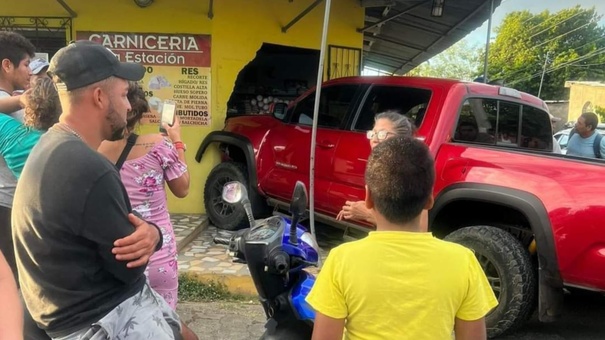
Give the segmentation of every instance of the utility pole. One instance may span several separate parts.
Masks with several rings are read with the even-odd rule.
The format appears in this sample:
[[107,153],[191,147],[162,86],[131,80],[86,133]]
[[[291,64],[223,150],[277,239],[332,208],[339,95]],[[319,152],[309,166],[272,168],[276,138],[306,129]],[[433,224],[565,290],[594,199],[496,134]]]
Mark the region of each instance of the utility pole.
[[541,77],[538,94],[537,97],[540,98],[541,92],[546,71],[546,68],[549,61],[549,57],[550,51],[549,51],[545,54],[545,58],[543,67],[543,71]]
[[490,12],[488,21],[488,25],[486,41],[485,55],[484,66],[483,82],[486,83],[488,82],[488,61],[489,47],[491,38],[491,34],[492,20],[494,9],[494,0],[491,0]]

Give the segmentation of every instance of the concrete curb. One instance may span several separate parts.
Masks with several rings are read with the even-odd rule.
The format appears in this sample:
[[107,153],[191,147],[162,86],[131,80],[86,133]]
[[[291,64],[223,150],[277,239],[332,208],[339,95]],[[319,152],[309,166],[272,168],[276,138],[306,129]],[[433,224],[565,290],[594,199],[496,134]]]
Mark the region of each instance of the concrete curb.
[[200,235],[209,225],[209,220],[207,216],[205,216],[199,225],[190,233],[179,242],[178,241],[177,248],[177,253],[179,253],[188,245]]

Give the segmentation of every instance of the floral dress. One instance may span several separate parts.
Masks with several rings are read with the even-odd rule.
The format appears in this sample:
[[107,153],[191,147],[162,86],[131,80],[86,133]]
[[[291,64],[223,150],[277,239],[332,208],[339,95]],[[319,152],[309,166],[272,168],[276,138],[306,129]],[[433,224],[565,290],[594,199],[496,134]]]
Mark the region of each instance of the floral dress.
[[133,210],[137,211],[147,221],[154,223],[160,228],[163,238],[163,247],[151,257],[146,270],[146,274],[149,279],[151,287],[162,296],[172,308],[176,309],[178,282],[177,249],[174,232],[167,207],[167,202],[165,182],[181,177],[187,170],[187,166],[179,160],[177,152],[170,140],[165,139],[158,143],[144,156],[126,161],[120,170],[120,174],[129,196]]

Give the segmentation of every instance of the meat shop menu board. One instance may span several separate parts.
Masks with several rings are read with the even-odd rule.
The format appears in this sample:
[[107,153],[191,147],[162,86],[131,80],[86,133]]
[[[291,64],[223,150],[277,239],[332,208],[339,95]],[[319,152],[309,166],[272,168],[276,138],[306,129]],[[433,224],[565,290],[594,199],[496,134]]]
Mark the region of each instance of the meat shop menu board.
[[77,40],[91,40],[102,44],[113,52],[121,61],[141,63],[146,67],[146,73],[141,83],[152,111],[144,116],[142,123],[159,125],[161,108],[164,100],[171,99],[177,102],[176,110],[182,125],[209,126],[211,117],[210,108],[211,97],[210,93],[211,59],[211,37],[207,35],[184,35],[102,32],[77,32]]

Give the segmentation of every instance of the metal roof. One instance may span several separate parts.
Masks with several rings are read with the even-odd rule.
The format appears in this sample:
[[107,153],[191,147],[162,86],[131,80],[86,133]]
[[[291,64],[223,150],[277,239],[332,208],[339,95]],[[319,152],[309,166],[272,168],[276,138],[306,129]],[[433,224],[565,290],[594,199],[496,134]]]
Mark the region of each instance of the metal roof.
[[[448,48],[482,25],[489,17],[491,0],[444,0],[443,12],[441,17],[434,17],[430,15],[434,3],[441,0],[361,0],[362,6],[366,7],[365,27],[359,30],[364,32],[364,45],[363,62],[364,66],[386,71],[395,74],[404,74],[420,64]],[[493,0],[494,9],[501,4],[501,0]]]

